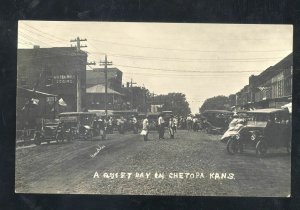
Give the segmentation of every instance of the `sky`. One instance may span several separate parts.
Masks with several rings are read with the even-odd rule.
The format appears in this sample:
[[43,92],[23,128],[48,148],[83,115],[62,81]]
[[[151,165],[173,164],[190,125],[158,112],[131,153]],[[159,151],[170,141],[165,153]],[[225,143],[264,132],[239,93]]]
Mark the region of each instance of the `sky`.
[[88,46],[80,49],[88,52],[88,62],[96,61],[96,65],[88,65],[86,69],[99,68],[99,62],[103,60],[106,53],[108,61],[112,61],[114,67],[119,68],[123,73],[123,84],[132,80],[138,86],[144,86],[152,93],[159,95],[171,92],[180,92],[185,94],[190,106],[192,113],[198,113],[200,107],[207,98],[222,95],[228,96],[237,92],[247,85],[250,75],[256,75],[278,62],[292,52],[293,40],[293,25],[235,24],[210,24],[188,23],[158,23],[114,22],[86,22],[54,21],[19,21],[18,32],[18,48],[33,48],[33,45],[38,45],[42,48],[57,47],[70,47],[73,43],[69,41],[78,37],[88,40],[80,43]]

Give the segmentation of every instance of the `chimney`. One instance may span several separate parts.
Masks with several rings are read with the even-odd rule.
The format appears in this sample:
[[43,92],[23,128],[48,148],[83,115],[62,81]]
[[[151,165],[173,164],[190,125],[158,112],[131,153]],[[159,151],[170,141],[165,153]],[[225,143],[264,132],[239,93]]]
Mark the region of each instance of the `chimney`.
[[34,44],[33,49],[39,49],[41,47],[39,45],[35,45]]

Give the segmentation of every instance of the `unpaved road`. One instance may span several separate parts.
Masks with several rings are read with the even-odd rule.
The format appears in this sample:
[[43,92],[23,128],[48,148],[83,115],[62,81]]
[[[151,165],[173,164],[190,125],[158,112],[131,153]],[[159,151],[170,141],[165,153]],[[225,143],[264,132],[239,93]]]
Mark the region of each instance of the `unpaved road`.
[[[226,153],[226,145],[217,140],[221,137],[198,132],[180,131],[176,133],[176,139],[157,140],[157,134],[153,132],[149,134],[150,141],[144,142],[141,136],[129,133],[124,135],[116,134],[108,135],[109,140],[79,141],[74,141],[70,143],[42,145],[33,147],[17,148],[16,153],[16,178],[15,182],[16,192],[25,193],[52,193],[95,194],[133,194],[156,195],[180,195],[233,196],[288,196],[290,188],[290,156],[282,149],[273,150],[266,158],[256,158],[254,150],[246,150],[244,154],[231,156]],[[218,177],[216,173],[223,176],[223,178]]]

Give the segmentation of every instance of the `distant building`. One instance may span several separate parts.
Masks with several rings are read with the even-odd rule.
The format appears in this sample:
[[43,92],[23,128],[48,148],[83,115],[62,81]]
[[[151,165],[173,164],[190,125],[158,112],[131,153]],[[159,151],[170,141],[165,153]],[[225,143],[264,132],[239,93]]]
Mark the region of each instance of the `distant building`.
[[[33,90],[54,94],[58,96],[56,102],[60,102],[64,105],[61,108],[65,111],[76,111],[76,99],[77,91],[76,80],[78,74],[81,81],[82,105],[84,108],[84,100],[86,89],[86,74],[87,53],[83,52],[84,51],[77,52],[76,48],[68,47],[40,48],[36,46],[32,49],[18,49],[17,60],[17,87]],[[48,104],[54,104],[53,97],[46,98]]]
[[242,90],[235,94],[236,96],[236,106],[239,107],[248,109],[251,108],[279,108],[284,105],[292,101],[292,88],[293,66],[293,53],[289,54],[289,55],[273,66],[270,67],[257,76],[253,75],[249,77],[249,84],[245,86]]
[[[86,89],[86,97],[87,109],[90,110],[105,110],[105,86],[103,85],[98,84],[98,85],[93,86]],[[110,110],[117,110],[126,109],[127,107],[126,103],[124,101],[124,95],[120,93],[109,88],[107,90],[107,109]]]
[[[104,86],[105,84],[105,72],[104,68],[95,68],[92,70],[87,70],[86,73],[86,82],[87,88],[94,86],[99,84]],[[107,75],[108,87],[113,90],[120,92],[121,92],[122,86],[122,77],[123,73],[117,68],[108,68],[107,71]]]

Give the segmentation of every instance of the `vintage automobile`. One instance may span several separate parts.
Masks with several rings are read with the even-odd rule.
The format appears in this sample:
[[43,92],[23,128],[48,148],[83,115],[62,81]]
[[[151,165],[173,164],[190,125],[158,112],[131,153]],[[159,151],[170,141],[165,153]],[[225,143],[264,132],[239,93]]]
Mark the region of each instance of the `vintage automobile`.
[[34,134],[34,144],[39,145],[43,142],[47,142],[48,144],[52,141],[54,140],[58,143],[60,143],[64,141],[69,141],[73,140],[73,132],[72,128],[67,128],[63,123],[58,120],[60,119],[42,119],[41,124],[41,128],[36,130]]
[[225,110],[207,110],[202,113],[201,114],[202,120],[201,125],[201,129],[206,131],[206,133],[211,134],[223,134],[228,128],[229,122],[230,122],[233,115],[233,112]]
[[235,154],[238,152],[243,152],[245,147],[249,147],[255,148],[257,156],[264,156],[267,152],[268,148],[275,147],[286,147],[288,153],[291,149],[291,117],[286,109],[281,109],[269,108],[267,109],[259,109],[247,112],[250,118],[247,122],[245,126],[241,127],[237,133],[228,140],[227,145],[227,152],[230,154]]
[[94,125],[93,125],[97,117],[96,113],[86,112],[65,112],[59,114],[59,118],[60,122],[62,122],[66,128],[70,128],[74,131],[73,134],[73,138],[75,139],[79,139],[90,140],[94,137],[95,131]]
[[160,113],[148,113],[149,126],[149,130],[156,130],[158,127],[157,128],[158,124],[158,118]]
[[129,110],[116,110],[112,111],[112,116],[114,120],[115,118],[113,125],[114,123],[114,127],[117,128],[117,129],[120,134],[125,134],[123,133],[133,131],[135,132],[131,119],[134,118],[131,116],[138,116],[138,112],[137,111]]
[[225,132],[221,138],[221,142],[227,143],[227,142],[231,137],[236,135],[239,131],[247,122],[249,118],[249,114],[248,116],[247,111],[244,111],[234,114],[232,121],[229,124],[227,131]]

